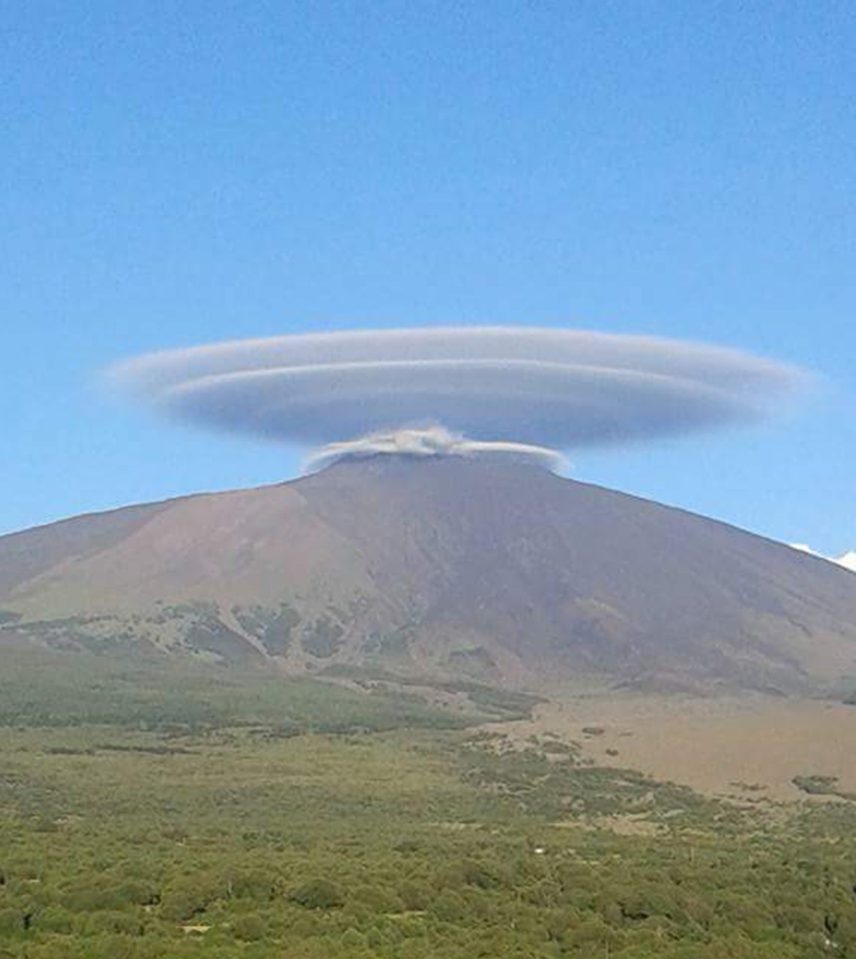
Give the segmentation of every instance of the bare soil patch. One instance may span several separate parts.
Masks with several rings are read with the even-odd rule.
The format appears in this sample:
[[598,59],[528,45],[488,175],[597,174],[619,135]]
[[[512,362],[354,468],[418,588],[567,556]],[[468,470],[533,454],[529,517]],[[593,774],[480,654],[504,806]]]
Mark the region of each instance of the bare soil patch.
[[747,802],[763,800],[798,801],[810,798],[793,783],[794,776],[835,776],[842,791],[856,791],[856,707],[819,700],[745,695],[722,698],[607,694],[548,702],[537,707],[532,720],[503,725],[504,731],[523,741],[531,735],[553,734],[581,745],[582,755],[600,765],[621,766],[637,769],[659,780],[675,781],[709,795],[725,796]]

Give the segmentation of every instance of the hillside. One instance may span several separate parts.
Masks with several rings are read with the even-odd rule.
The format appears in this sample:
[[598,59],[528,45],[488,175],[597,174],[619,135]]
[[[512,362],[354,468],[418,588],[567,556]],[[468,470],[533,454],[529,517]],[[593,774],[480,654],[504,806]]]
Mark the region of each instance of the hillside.
[[656,688],[738,687],[802,692],[847,686],[856,673],[856,578],[844,569],[721,523],[519,464],[450,458],[419,460],[384,457],[341,463],[296,481],[256,489],[201,495],[78,518],[0,538],[0,602],[3,642],[67,648],[182,653],[214,661],[273,666],[287,672],[390,673],[457,677],[534,689],[584,680]]

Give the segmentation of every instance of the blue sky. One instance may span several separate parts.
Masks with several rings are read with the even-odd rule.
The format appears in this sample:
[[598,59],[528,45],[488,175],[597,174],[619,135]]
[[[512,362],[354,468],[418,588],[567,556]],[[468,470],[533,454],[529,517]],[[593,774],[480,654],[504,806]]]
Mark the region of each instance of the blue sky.
[[521,323],[667,335],[730,345],[801,365],[817,373],[817,385],[801,404],[762,426],[619,451],[572,453],[575,476],[716,516],[764,534],[837,553],[856,546],[856,114],[856,9],[849,3],[539,2],[103,3],[15,3],[5,6],[0,77],[5,137],[0,159],[0,324],[0,390],[5,426],[0,531],[82,512],[199,490],[251,485],[290,477],[298,466],[294,450],[179,429],[116,399],[98,385],[105,364],[143,351],[229,338],[360,326]]

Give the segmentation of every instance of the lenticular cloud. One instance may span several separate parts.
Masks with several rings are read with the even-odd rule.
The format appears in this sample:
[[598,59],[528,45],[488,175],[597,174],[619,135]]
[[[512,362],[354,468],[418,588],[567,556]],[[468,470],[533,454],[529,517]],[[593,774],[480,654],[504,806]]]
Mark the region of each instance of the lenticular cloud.
[[758,418],[800,381],[799,371],[732,350],[663,339],[568,330],[528,328],[437,328],[298,334],[150,354],[118,365],[111,371],[115,379],[171,416],[207,427],[312,446],[323,445],[319,461],[383,451],[416,455],[465,455],[476,452],[529,456],[546,463],[552,451],[680,434]]

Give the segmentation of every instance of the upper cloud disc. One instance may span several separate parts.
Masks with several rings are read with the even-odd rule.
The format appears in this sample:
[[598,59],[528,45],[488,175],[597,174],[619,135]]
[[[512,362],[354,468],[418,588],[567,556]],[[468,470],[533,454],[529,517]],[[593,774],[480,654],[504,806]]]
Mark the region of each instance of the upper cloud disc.
[[802,375],[793,368],[727,349],[656,338],[528,327],[432,328],[306,334],[232,342],[146,355],[113,367],[112,376],[171,415],[206,426],[304,444],[334,443],[404,427],[437,424],[471,439],[531,444],[560,449],[677,434],[755,418],[801,381]]

